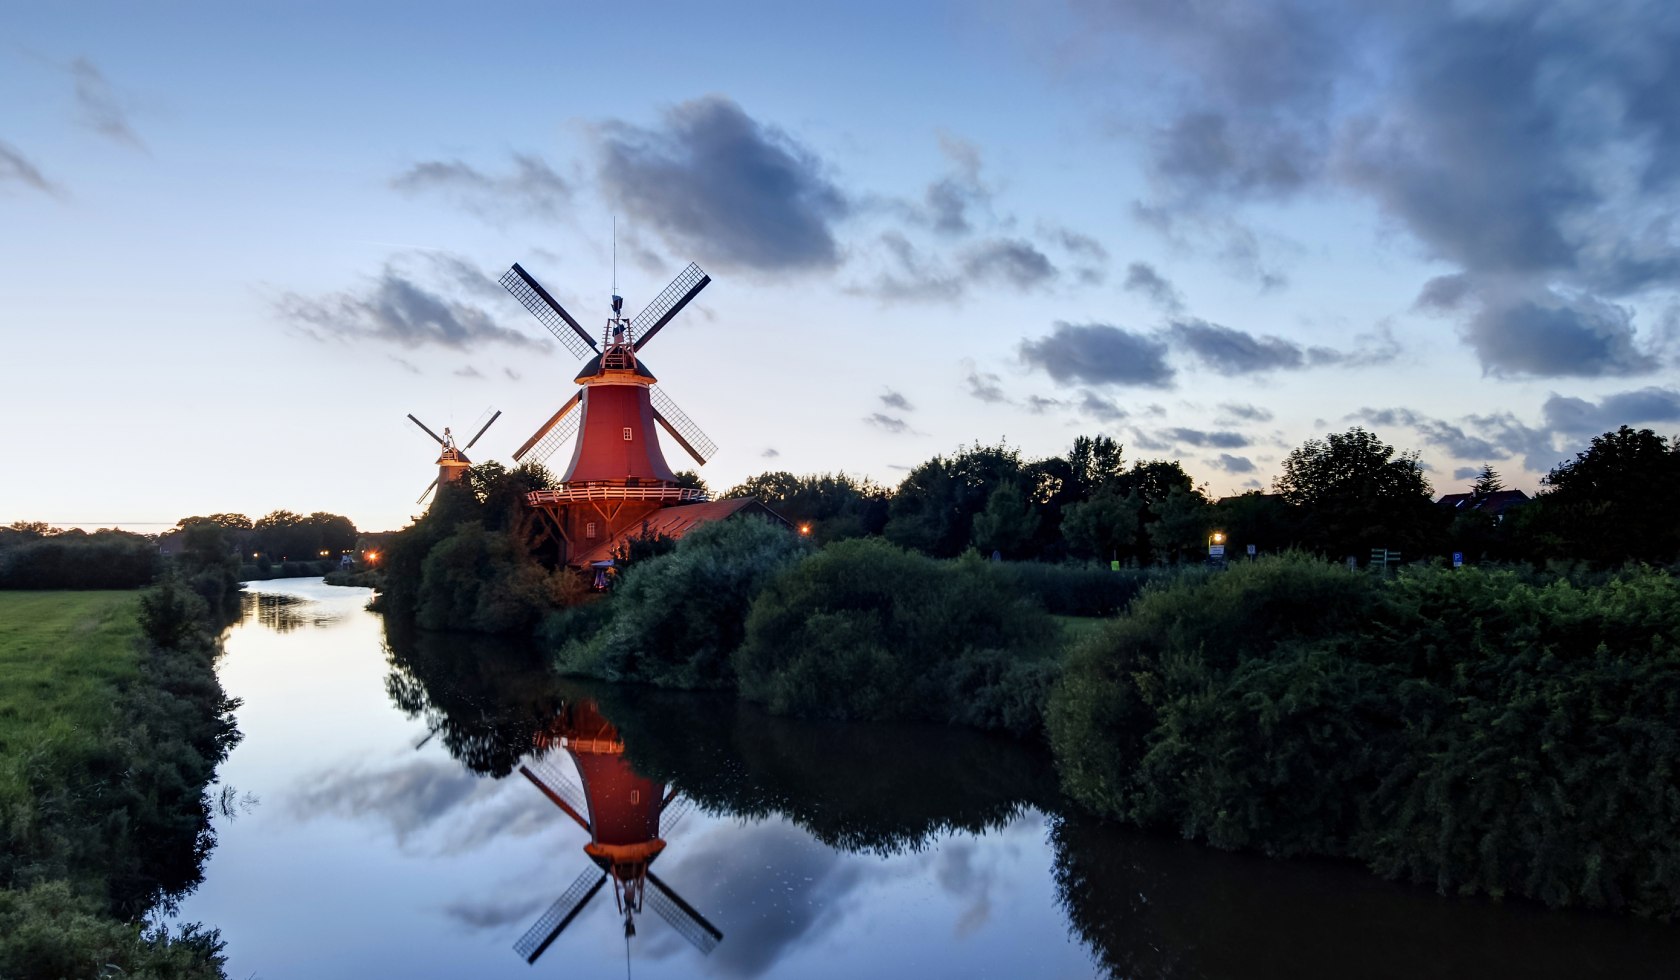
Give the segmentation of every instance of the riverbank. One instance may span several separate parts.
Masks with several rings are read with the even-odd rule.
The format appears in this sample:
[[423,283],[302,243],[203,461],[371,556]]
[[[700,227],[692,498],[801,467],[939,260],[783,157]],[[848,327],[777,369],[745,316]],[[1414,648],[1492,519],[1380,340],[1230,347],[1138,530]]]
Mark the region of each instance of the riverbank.
[[0,938],[0,976],[84,976],[117,969],[129,975],[221,978],[221,943],[214,931],[187,925],[174,934],[142,924],[147,911],[170,906],[199,882],[201,861],[211,845],[205,788],[238,735],[213,666],[219,649],[206,603],[178,582],[168,581],[144,592],[0,592],[0,669],[9,680],[0,694]]

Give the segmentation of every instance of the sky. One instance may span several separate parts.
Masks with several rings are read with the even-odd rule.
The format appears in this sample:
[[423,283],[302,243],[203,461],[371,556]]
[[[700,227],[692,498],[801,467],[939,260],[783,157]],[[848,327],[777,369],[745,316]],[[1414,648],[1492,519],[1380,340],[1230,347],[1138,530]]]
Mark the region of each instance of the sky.
[[[1521,490],[1618,424],[1680,432],[1680,7],[1661,3],[1002,2],[807,4],[38,4],[0,0],[0,402],[15,450],[0,478],[0,519],[159,530],[192,513],[329,510],[370,531],[404,526],[435,471],[436,445],[404,415],[469,436],[493,410],[503,413],[469,455],[502,462],[575,391],[576,360],[495,282],[518,261],[592,331],[603,327],[614,282],[634,313],[692,260],[714,280],[643,352],[661,387],[721,448],[699,473],[716,492],[763,471],[844,472],[890,485],[933,455],[1005,441],[1028,459],[1064,453],[1077,435],[1110,434],[1133,460],[1175,458],[1214,497],[1270,486],[1291,448],[1359,424],[1420,458],[1437,493],[1463,491],[1485,463]],[[667,439],[664,453],[677,469],[693,463]]]

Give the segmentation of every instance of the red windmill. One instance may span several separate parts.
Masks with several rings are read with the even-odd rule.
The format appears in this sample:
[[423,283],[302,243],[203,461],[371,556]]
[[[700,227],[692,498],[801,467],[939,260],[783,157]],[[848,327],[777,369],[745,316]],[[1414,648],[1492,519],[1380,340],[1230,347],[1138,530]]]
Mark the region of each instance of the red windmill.
[[594,702],[571,703],[535,741],[538,751],[563,748],[575,763],[583,788],[558,765],[539,755],[520,767],[520,772],[591,836],[583,849],[596,867],[585,869],[514,945],[517,952],[533,963],[611,879],[626,938],[636,935],[635,917],[643,912],[644,898],[660,917],[703,953],[709,954],[722,939],[722,933],[651,871],[650,865],[666,848],[660,826],[667,832],[688,809],[689,802],[664,786],[636,773],[624,758],[624,745],[615,728],[599,713]]
[[518,263],[498,280],[576,356],[591,358],[573,380],[581,387],[514,454],[515,461],[543,462],[576,433],[575,449],[557,490],[533,492],[528,501],[546,515],[567,554],[604,541],[662,507],[706,500],[704,491],[679,485],[659,446],[656,423],[702,466],[717,448],[656,384],[657,380],[640,355],[646,344],[712,280],[692,263],[633,320],[622,315],[623,297],[612,295],[612,310],[600,344]]

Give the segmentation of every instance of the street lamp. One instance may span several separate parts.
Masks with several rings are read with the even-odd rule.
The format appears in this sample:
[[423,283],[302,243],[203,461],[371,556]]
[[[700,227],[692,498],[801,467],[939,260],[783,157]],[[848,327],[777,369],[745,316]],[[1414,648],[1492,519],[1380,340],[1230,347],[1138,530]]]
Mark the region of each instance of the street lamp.
[[1208,561],[1212,563],[1224,564],[1225,556],[1225,548],[1226,534],[1220,530],[1215,530],[1209,534],[1207,547]]

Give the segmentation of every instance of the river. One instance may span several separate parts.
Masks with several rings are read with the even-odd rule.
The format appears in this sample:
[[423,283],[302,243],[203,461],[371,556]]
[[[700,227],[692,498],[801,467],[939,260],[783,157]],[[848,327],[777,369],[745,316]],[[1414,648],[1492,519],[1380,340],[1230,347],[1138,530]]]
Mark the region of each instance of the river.
[[181,902],[177,918],[220,927],[232,977],[853,977],[1674,977],[1680,969],[1680,927],[1596,914],[1555,913],[1527,904],[1448,898],[1334,862],[1282,862],[1226,853],[1087,820],[1063,806],[1047,754],[1011,740],[937,726],[816,724],[774,718],[727,697],[572,683],[550,677],[531,649],[485,638],[392,630],[365,608],[370,593],[303,579],[249,583],[244,618],[229,631],[221,673],[245,737],[218,772],[216,838],[200,888]]

